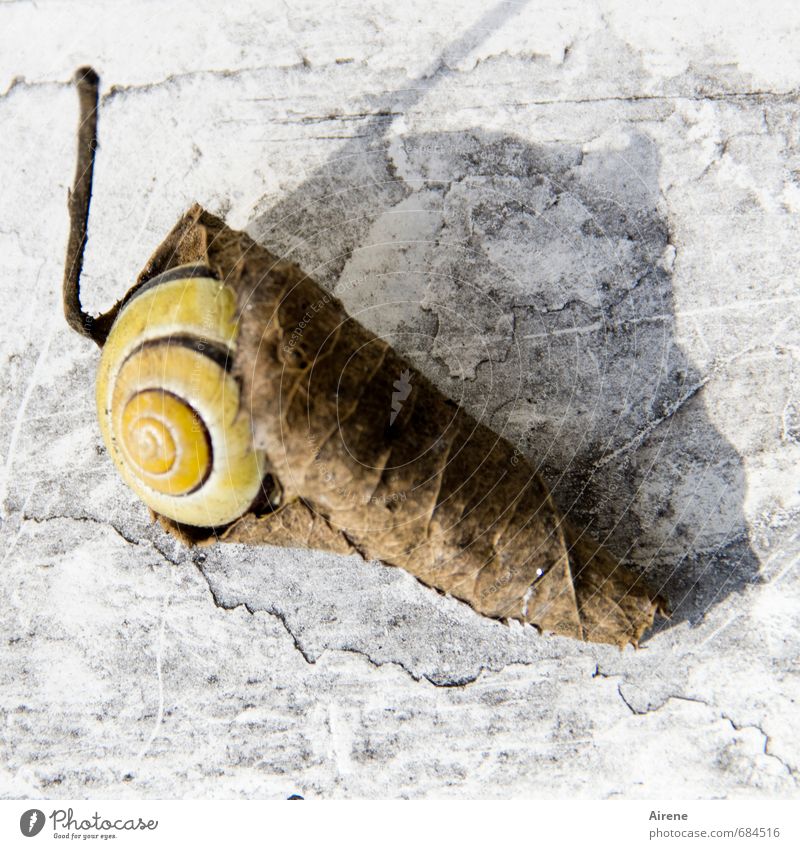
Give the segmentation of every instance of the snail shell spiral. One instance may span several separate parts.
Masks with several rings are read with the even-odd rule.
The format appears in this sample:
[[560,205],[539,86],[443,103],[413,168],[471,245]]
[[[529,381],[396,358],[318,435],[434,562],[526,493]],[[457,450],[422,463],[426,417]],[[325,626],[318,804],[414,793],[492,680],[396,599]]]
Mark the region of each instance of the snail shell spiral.
[[264,454],[254,449],[250,421],[240,405],[240,385],[230,372],[238,331],[235,293],[204,266],[188,265],[169,270],[136,289],[122,305],[103,349],[98,373],[96,397],[100,425],[105,444],[123,479],[151,509],[177,522],[204,527],[225,525],[243,514],[258,495],[264,471]]

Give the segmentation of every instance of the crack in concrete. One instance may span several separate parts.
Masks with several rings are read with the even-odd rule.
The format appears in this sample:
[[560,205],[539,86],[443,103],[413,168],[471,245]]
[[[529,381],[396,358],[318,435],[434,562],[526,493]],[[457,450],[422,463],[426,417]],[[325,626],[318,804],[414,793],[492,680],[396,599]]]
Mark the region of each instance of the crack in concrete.
[[124,532],[121,528],[109,521],[104,521],[91,516],[81,515],[56,514],[45,516],[37,516],[28,514],[24,514],[20,517],[22,522],[31,522],[35,524],[45,524],[52,521],[64,520],[85,523],[89,523],[107,527],[112,530],[126,542],[133,545],[139,545],[141,541]]
[[303,60],[287,65],[265,66],[255,66],[231,70],[227,69],[197,69],[189,71],[171,74],[159,80],[147,83],[131,84],[113,84],[108,91],[102,94],[100,102],[102,106],[114,98],[131,94],[147,93],[159,88],[166,87],[196,78],[209,77],[216,79],[227,79],[246,74],[262,71],[307,68],[307,64]]
[[615,102],[628,103],[641,102],[723,102],[727,100],[753,100],[768,99],[792,101],[797,99],[800,95],[800,90],[795,89],[783,92],[774,92],[766,90],[756,90],[725,92],[713,92],[697,94],[675,94],[663,95],[651,94],[629,95],[611,95],[583,98],[541,99],[515,102],[513,105],[517,107],[531,106],[570,105],[582,105]]
[[598,460],[592,465],[592,470],[597,470],[616,460],[619,456],[639,447],[650,434],[662,424],[670,419],[687,403],[701,391],[714,375],[710,373],[692,386],[678,399],[669,406],[665,414],[652,420],[631,438],[616,449]]
[[51,521],[62,520],[89,523],[108,528],[115,532],[122,540],[131,545],[138,546],[144,544],[149,545],[154,551],[171,565],[181,565],[185,560],[177,559],[159,545],[155,540],[148,538],[135,538],[113,522],[86,515],[79,515],[57,514],[45,516],[36,516],[23,513],[21,517],[22,522],[32,522],[36,524],[44,524]]
[[730,723],[731,727],[736,731],[752,728],[762,735],[764,741],[762,751],[765,756],[777,760],[797,785],[798,782],[798,771],[785,761],[777,754],[769,750],[772,742],[772,740],[763,728],[758,723],[740,724],[736,723],[730,716],[723,712],[720,717]]
[[[328,653],[340,653],[356,655],[363,658],[373,667],[394,666],[401,670],[416,683],[424,681],[437,688],[456,688],[465,687],[477,681],[485,671],[498,672],[508,667],[504,665],[501,670],[496,670],[482,665],[475,674],[452,679],[440,679],[424,673],[420,675],[407,667],[402,661],[396,660],[381,661],[374,658],[367,652],[351,646],[342,646],[334,648],[326,647],[316,656],[310,653],[301,643],[289,624],[286,615],[275,607],[256,607],[246,602],[229,603],[222,600],[217,593],[206,571],[198,561],[194,560],[194,564],[207,586],[213,603],[217,608],[228,612],[242,608],[253,617],[258,613],[264,613],[278,620],[292,641],[294,647],[308,665],[316,665],[318,661]],[[529,666],[533,664],[522,663],[513,665]]]
[[608,680],[619,679],[616,690],[620,699],[633,716],[644,716],[655,713],[661,710],[673,701],[680,701],[699,704],[718,712],[718,716],[723,720],[729,723],[734,731],[740,731],[748,729],[755,729],[764,739],[762,751],[765,756],[777,760],[796,784],[798,783],[798,770],[794,768],[780,756],[770,749],[772,741],[762,726],[756,723],[737,723],[726,711],[719,711],[716,705],[702,698],[680,694],[670,694],[655,706],[649,706],[643,709],[638,708],[627,699],[623,692],[622,687],[626,680],[624,675],[615,675],[602,672],[597,664],[592,675],[593,679],[599,677]]
[[327,653],[345,653],[357,655],[367,660],[372,667],[393,666],[398,667],[416,683],[426,682],[435,687],[441,689],[465,687],[476,682],[485,672],[500,672],[511,666],[533,666],[534,664],[520,661],[504,665],[498,669],[482,664],[475,674],[450,679],[438,677],[424,673],[416,673],[399,660],[377,660],[363,650],[348,646],[332,648],[327,647],[315,656],[305,649],[297,636],[289,625],[286,615],[275,607],[256,607],[246,602],[226,603],[217,594],[208,575],[196,558],[175,559],[152,539],[144,538],[135,538],[113,523],[90,516],[54,515],[42,517],[24,514],[21,521],[39,524],[61,520],[95,524],[111,529],[126,543],[136,546],[146,544],[170,566],[183,565],[188,561],[194,565],[206,584],[215,607],[228,612],[242,608],[253,617],[259,612],[271,616],[280,622],[298,652],[307,664],[314,665]]
[[[326,653],[339,653],[356,655],[364,659],[373,667],[393,666],[399,668],[415,683],[425,682],[438,689],[464,688],[478,681],[486,672],[499,673],[513,666],[532,667],[536,663],[520,661],[505,664],[498,669],[482,664],[475,674],[451,679],[435,677],[426,673],[417,674],[400,660],[377,660],[367,652],[351,646],[333,648],[325,647],[316,657],[306,649],[292,629],[285,614],[277,608],[256,607],[246,602],[227,603],[220,598],[202,565],[196,558],[189,558],[206,584],[214,606],[229,613],[241,607],[252,616],[261,613],[271,616],[281,624],[296,650],[308,665],[315,665]],[[42,517],[24,514],[21,521],[39,524],[60,520],[89,523],[110,528],[126,543],[137,546],[147,543],[168,565],[183,565],[187,560],[177,560],[150,539],[137,539],[112,522],[102,520],[91,516],[53,515]],[[624,676],[604,673],[597,663],[591,678],[619,679],[615,691],[632,716],[643,716],[658,712],[672,701],[693,702],[715,710],[715,706],[702,698],[672,693],[656,705],[642,709],[638,708],[625,696],[622,687],[625,682]],[[763,736],[763,754],[781,764],[794,783],[798,783],[798,771],[771,749],[772,739],[758,723],[738,724],[727,712],[719,711],[719,717],[729,723],[734,731],[739,731],[751,728]]]
[[[615,102],[627,103],[644,102],[675,102],[679,101],[698,102],[716,102],[728,100],[796,100],[800,95],[800,90],[774,91],[765,89],[677,94],[631,94],[609,95],[581,98],[548,98],[513,102],[516,108],[528,106],[581,105]],[[227,79],[253,73],[329,67],[343,64],[334,60],[328,63],[312,64],[307,60],[300,60],[289,64],[259,65],[231,69],[197,69],[168,75],[162,79],[144,83],[116,84],[101,95],[101,105],[120,95],[144,93],[195,78],[204,77]],[[29,89],[45,87],[72,88],[73,80],[29,80],[23,76],[15,76],[5,91],[0,93],[1,100],[19,89]],[[331,116],[330,120],[354,120],[360,117],[400,115],[405,113],[380,110],[375,113]],[[475,69],[463,70],[447,67],[448,74],[469,75]],[[395,72],[406,71],[401,67],[396,67]],[[482,63],[496,57],[484,57]],[[324,121],[330,119],[321,116],[317,120]],[[437,75],[435,70],[429,77]]]
[[401,111],[394,111],[387,109],[379,109],[374,111],[351,113],[331,113],[325,116],[315,116],[311,115],[303,116],[297,121],[281,121],[280,123],[314,124],[323,123],[334,121],[356,121],[364,119],[389,118],[403,116],[405,113]]
[[[567,299],[562,305],[555,307],[539,306],[529,302],[511,302],[510,308],[514,313],[532,310],[545,321],[548,317],[559,313],[572,311],[575,307],[582,307],[591,313],[588,317],[595,320],[589,325],[558,329],[550,331],[553,335],[568,332],[576,332],[601,329],[611,333],[623,330],[632,325],[650,320],[674,320],[674,316],[659,315],[655,316],[643,316],[638,319],[622,318],[612,320],[610,314],[621,307],[640,287],[642,283],[653,277],[657,270],[657,264],[649,264],[646,268],[634,278],[629,288],[624,289],[618,297],[599,304],[593,304],[578,296]],[[523,339],[545,338],[549,333],[527,334]]]
[[74,87],[74,83],[72,80],[66,81],[52,80],[30,81],[23,76],[14,76],[5,91],[0,92],[0,100],[6,99],[20,90],[32,90],[41,88],[70,89]]

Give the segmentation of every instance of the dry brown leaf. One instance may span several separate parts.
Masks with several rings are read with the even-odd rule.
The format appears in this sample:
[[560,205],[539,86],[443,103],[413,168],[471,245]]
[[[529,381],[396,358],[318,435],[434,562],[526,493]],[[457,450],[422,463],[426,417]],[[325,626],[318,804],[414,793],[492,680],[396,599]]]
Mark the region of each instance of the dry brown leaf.
[[196,205],[181,219],[150,260],[139,279],[139,285],[178,264],[203,262],[236,291],[241,316],[239,342],[234,365],[258,446],[266,451],[271,479],[281,499],[278,509],[265,502],[225,529],[188,528],[162,518],[162,524],[186,542],[226,542],[309,547],[360,555],[406,569],[424,583],[469,604],[479,613],[499,619],[515,619],[564,636],[619,645],[637,644],[661,604],[635,573],[597,544],[574,532],[554,504],[543,481],[512,446],[448,399],[385,343],[348,316],[341,303],[292,264],[280,259]]

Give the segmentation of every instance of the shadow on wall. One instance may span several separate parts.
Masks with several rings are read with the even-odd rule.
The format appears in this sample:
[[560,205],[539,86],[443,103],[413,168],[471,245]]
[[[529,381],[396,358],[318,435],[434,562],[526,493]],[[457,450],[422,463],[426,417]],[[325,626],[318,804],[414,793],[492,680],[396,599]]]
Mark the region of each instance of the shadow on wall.
[[[659,152],[651,139],[632,126],[625,149],[587,152],[570,145],[532,145],[518,138],[474,129],[461,132],[392,136],[386,132],[395,115],[420,98],[420,88],[382,102],[366,125],[292,194],[274,205],[266,198],[247,231],[272,251],[289,257],[342,299],[351,314],[402,352],[443,391],[521,448],[549,483],[558,506],[618,554],[636,564],[667,599],[674,616],[662,628],[684,621],[697,622],[712,605],[759,577],[759,562],[750,547],[742,510],[745,482],[741,459],[707,417],[701,395],[705,380],[676,341],[671,275],[674,252],[659,193]],[[422,86],[447,73],[444,64]]]
[[445,392],[522,448],[547,479],[562,510],[644,571],[654,587],[662,587],[674,614],[669,624],[698,620],[711,605],[758,578],[758,562],[749,545],[742,510],[745,481],[740,458],[705,415],[701,389],[705,381],[674,339],[669,228],[658,208],[658,151],[646,135],[633,135],[626,150],[585,154],[568,146],[538,146],[477,130],[456,134],[433,134],[383,140],[382,120],[375,120],[366,134],[354,140],[290,196],[257,217],[248,229],[260,243],[293,259],[341,297],[352,314],[403,352]]

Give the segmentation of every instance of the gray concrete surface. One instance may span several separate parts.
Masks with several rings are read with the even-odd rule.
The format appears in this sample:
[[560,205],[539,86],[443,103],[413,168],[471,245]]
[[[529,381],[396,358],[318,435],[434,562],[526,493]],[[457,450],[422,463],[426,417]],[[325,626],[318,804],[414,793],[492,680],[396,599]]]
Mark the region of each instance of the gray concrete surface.
[[[276,3],[71,3],[0,2],[0,386],[0,596],[0,794],[4,797],[470,797],[796,797],[800,766],[799,631],[800,291],[798,284],[800,13],[793,4],[672,4],[446,3]],[[225,546],[187,552],[150,524],[146,510],[119,481],[102,447],[92,404],[97,351],[65,328],[59,292],[77,119],[71,72],[87,61],[103,76],[100,141],[84,286],[89,307],[99,311],[125,292],[155,245],[194,199],[313,272],[367,324],[406,352],[439,386],[516,442],[546,475],[561,506],[662,586],[675,611],[637,651],[585,645],[486,620],[394,569],[321,553]]]

